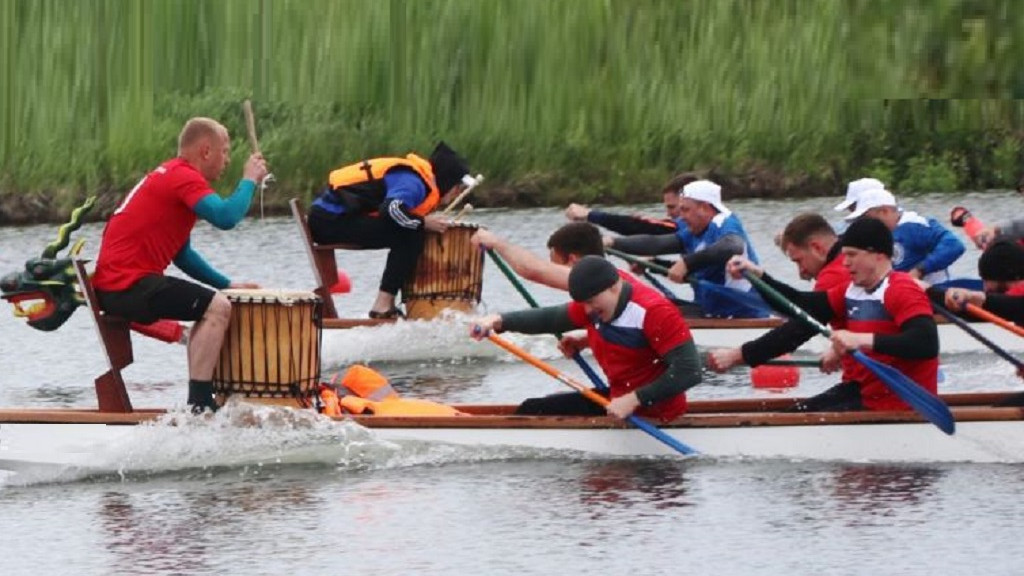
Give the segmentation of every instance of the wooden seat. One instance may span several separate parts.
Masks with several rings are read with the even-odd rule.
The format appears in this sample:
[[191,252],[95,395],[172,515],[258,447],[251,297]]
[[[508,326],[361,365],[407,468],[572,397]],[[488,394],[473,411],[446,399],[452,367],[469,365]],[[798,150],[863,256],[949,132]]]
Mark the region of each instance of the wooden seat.
[[105,314],[100,311],[93,287],[86,271],[84,260],[74,258],[73,262],[79,286],[94,321],[100,341],[108,361],[109,370],[94,380],[100,412],[132,412],[133,408],[120,371],[133,362],[133,355],[129,324],[127,320]]
[[338,273],[335,254],[335,250],[354,250],[363,249],[359,246],[351,244],[318,244],[314,242],[309,228],[307,216],[298,198],[292,198],[289,203],[293,217],[296,223],[312,269],[316,286],[313,291],[319,295],[323,302],[323,315],[325,319],[339,317],[332,298],[331,288],[338,280]]

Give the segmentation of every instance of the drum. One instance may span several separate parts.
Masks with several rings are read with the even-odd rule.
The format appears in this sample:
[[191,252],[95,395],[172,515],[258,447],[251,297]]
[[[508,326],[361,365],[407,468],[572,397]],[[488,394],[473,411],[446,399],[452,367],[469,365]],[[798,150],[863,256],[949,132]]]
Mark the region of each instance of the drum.
[[298,403],[305,408],[317,393],[320,375],[320,361],[322,326],[322,301],[312,292],[292,292],[276,290],[242,290],[230,289],[222,291],[232,303],[230,323],[213,378],[215,391],[219,399],[234,394],[286,404]]
[[484,253],[470,243],[470,239],[479,226],[473,224],[457,223],[452,225],[442,234],[428,233],[425,240],[425,247],[418,261],[414,278],[404,286],[402,291],[408,319],[430,319],[438,317],[445,308],[470,313],[480,301],[482,288]]

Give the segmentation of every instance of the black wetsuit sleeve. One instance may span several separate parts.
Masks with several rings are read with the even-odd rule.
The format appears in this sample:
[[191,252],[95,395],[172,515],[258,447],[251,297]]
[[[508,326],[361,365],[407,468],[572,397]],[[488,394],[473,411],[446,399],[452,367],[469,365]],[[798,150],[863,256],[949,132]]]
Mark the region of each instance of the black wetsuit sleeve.
[[562,305],[522,310],[505,313],[501,315],[501,331],[515,332],[529,334],[552,334],[566,332],[577,329],[568,315],[568,303]]
[[[762,276],[763,280],[787,299],[806,312],[815,319],[824,324],[834,319],[834,312],[831,307],[826,292],[816,291],[799,291],[786,284],[775,279],[766,273]],[[772,298],[765,296],[764,300],[777,311],[787,316],[791,316],[789,310],[774,303]]]
[[649,256],[664,254],[678,254],[684,250],[682,243],[675,234],[661,234],[657,235],[638,235],[615,238],[612,247],[623,252],[636,255]]
[[668,351],[663,358],[667,365],[666,371],[655,380],[639,388],[635,391],[641,406],[649,406],[677,395],[700,383],[702,379],[702,367],[697,349],[692,339]]
[[939,341],[936,324],[933,315],[923,315],[910,318],[900,325],[900,332],[896,334],[875,334],[873,349],[877,352],[907,359],[926,359],[936,357],[939,353]]
[[724,267],[731,257],[743,253],[745,246],[743,239],[739,236],[734,234],[728,234],[704,249],[685,255],[683,259],[689,272],[716,265]]
[[1004,294],[987,294],[983,308],[1020,326],[1024,326],[1024,296],[1012,296]]
[[817,331],[806,324],[797,320],[791,320],[769,331],[755,339],[745,343],[741,347],[741,351],[744,362],[747,366],[755,367],[781,355],[795,351],[798,347],[815,335]]
[[642,234],[647,235],[655,235],[674,234],[676,229],[673,223],[652,221],[632,216],[613,214],[597,210],[591,210],[587,217],[587,221],[619,234],[627,236]]

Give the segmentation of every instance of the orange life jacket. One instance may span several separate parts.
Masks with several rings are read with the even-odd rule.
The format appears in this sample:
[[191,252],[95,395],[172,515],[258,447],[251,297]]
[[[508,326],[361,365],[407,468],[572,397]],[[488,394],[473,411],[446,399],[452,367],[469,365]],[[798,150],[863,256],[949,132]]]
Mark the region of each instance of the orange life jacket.
[[[454,416],[466,414],[446,405],[426,400],[400,398],[383,375],[364,365],[354,364],[349,368],[341,379],[340,386],[349,393],[339,398],[328,385],[321,389],[321,399],[324,406],[323,414],[330,416],[339,416],[344,412],[355,414],[370,413],[383,416]],[[335,397],[332,405],[331,395]],[[325,394],[324,388],[330,391]]]
[[410,153],[405,158],[389,157],[369,159],[334,170],[329,175],[329,185],[332,192],[339,194],[348,194],[356,196],[365,206],[375,208],[383,201],[385,192],[383,185],[383,178],[391,170],[397,167],[404,167],[413,170],[424,182],[428,191],[422,202],[409,210],[413,215],[424,217],[435,209],[441,198],[432,166],[429,161]]

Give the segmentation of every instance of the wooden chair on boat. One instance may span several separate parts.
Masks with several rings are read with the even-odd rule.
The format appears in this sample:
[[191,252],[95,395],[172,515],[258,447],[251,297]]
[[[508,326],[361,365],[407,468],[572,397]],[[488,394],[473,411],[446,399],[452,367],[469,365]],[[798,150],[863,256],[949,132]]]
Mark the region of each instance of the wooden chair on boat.
[[344,244],[318,244],[313,241],[305,212],[298,198],[292,198],[289,203],[293,218],[296,223],[312,269],[316,286],[313,291],[323,300],[323,318],[328,319],[338,318],[337,310],[332,299],[331,287],[338,281],[338,272],[335,254],[335,250],[349,250],[360,249],[358,245]]
[[102,346],[108,361],[109,370],[94,380],[100,412],[118,412],[123,413],[132,412],[133,408],[120,371],[134,361],[128,320],[106,314],[100,311],[92,285],[85,268],[85,261],[74,257],[73,262],[80,289],[86,301],[86,306],[90,311]]

